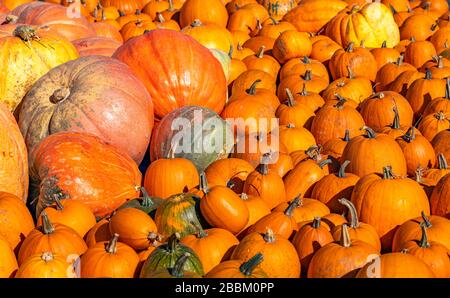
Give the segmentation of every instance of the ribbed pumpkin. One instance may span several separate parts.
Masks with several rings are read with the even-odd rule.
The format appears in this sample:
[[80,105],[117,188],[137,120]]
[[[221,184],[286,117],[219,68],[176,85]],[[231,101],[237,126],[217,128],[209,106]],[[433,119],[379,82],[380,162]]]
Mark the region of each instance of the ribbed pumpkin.
[[[341,158],[344,160],[350,160],[351,162],[348,167],[348,172],[353,173],[361,177],[363,177],[371,173],[382,173],[385,166],[391,166],[394,172],[399,175],[406,175],[407,171],[406,161],[400,146],[390,136],[383,134],[376,134],[371,128],[365,127],[366,135],[354,137],[350,141],[345,148]],[[368,164],[368,158],[372,161]]]
[[282,33],[285,31],[290,30],[296,30],[295,26],[290,23],[289,22],[276,20],[275,20],[272,15],[269,19],[264,22],[263,21],[262,27],[259,31],[258,34],[259,36],[263,36],[275,39]]
[[378,70],[388,63],[392,63],[398,61],[396,60],[400,57],[400,53],[394,48],[387,48],[387,46],[386,41],[384,41],[380,48],[375,48],[371,50],[372,55],[373,55],[377,63],[377,68]]
[[296,74],[301,75],[299,74],[304,74],[307,70],[311,70],[311,74],[322,77],[329,81],[329,76],[327,68],[320,62],[316,60],[311,59],[306,56],[303,57],[292,59],[286,62],[281,69],[280,74],[280,80],[288,76]]
[[[42,29],[36,28],[26,25],[17,25],[11,35],[0,38],[2,72],[5,74],[0,80],[1,90],[1,102],[6,104],[11,111],[14,111],[19,104],[26,93],[38,79],[51,69],[65,62],[78,58],[78,54],[74,46],[66,39],[58,35],[53,31],[48,32]],[[29,70],[24,73],[24,69]],[[46,5],[46,3],[38,3]]]
[[299,58],[303,56],[310,56],[312,49],[312,44],[307,33],[294,30],[289,30],[282,32],[276,39],[272,51],[273,56],[281,63],[284,63],[290,59]]
[[396,139],[399,137],[403,136],[407,131],[409,129],[408,126],[401,126],[400,123],[400,118],[397,107],[393,108],[394,113],[393,122],[389,125],[384,127],[380,132],[386,134],[394,139]]
[[123,43],[123,39],[118,29],[113,25],[103,22],[96,22],[92,24],[92,26],[95,32],[98,37],[110,38],[120,43]]
[[267,278],[267,274],[258,266],[264,261],[264,257],[262,253],[258,253],[247,261],[239,260],[230,260],[222,262],[213,268],[205,277],[208,278]]
[[[247,207],[249,211],[249,220],[246,227],[247,228],[251,226],[259,220],[265,216],[271,213],[271,209],[268,207],[267,203],[262,200],[259,196],[253,195],[249,195],[245,193],[241,193],[240,196],[241,200],[243,200]],[[238,236],[238,237],[246,235],[248,229],[244,229]]]
[[[412,218],[419,216],[423,210],[428,215],[430,209],[428,199],[425,192],[417,182],[408,178],[394,177],[392,170],[388,167],[384,167],[384,175],[375,174],[371,174],[364,177],[355,185],[351,199],[362,222],[372,225],[377,231],[381,239],[383,250],[389,250],[392,245],[392,242],[395,232],[399,225]],[[399,204],[403,207],[398,209]]]
[[450,129],[448,129],[440,132],[433,138],[432,142],[431,142],[436,153],[442,153],[446,159],[446,160],[450,160],[450,145],[449,147],[450,141]]
[[297,127],[302,127],[309,128],[313,119],[315,115],[314,111],[307,104],[303,102],[297,103],[293,95],[288,88],[286,90],[288,97],[287,103],[279,105],[277,109],[275,114],[279,119],[279,123],[282,125],[287,125],[291,124]]
[[280,69],[280,65],[275,58],[269,55],[265,54],[265,46],[262,46],[259,50],[255,55],[248,56],[241,60],[247,65],[247,69],[256,69],[264,71],[271,75],[272,77],[276,78]]
[[18,268],[18,266],[15,254],[11,247],[9,242],[2,236],[0,236],[0,253],[1,251],[0,258],[0,278],[9,278],[14,277],[15,274]]
[[425,63],[430,60],[437,55],[436,51],[432,43],[428,41],[416,41],[413,37],[410,44],[409,43],[405,50],[404,57],[405,62],[410,64],[419,69]]
[[423,112],[423,116],[426,116],[430,114],[434,114],[442,111],[446,114],[450,114],[450,78],[446,78],[446,89],[445,96],[443,97],[439,97],[434,99],[429,102]]
[[81,278],[132,278],[135,276],[137,267],[139,262],[139,258],[135,251],[129,246],[121,242],[118,242],[119,238],[119,234],[114,234],[109,241],[102,241],[89,248],[83,255],[81,258]]
[[296,278],[300,277],[301,269],[299,258],[294,246],[286,239],[278,235],[274,234],[272,230],[269,229],[263,234],[255,232],[248,235],[243,239],[235,249],[231,257],[232,260],[242,260],[247,261],[253,257],[256,253],[261,253],[265,256],[264,261],[258,266],[271,278]]
[[[261,83],[261,80],[257,79],[250,85],[248,89],[247,88],[243,94],[239,92],[235,93],[229,98],[229,102],[240,100],[255,100],[262,103],[270,108],[275,111],[280,104],[278,97],[270,90],[263,88],[259,88],[259,83]],[[243,60],[248,58],[248,57]]]
[[350,104],[355,105],[359,104],[372,95],[373,91],[371,82],[368,78],[360,76],[354,77],[353,71],[348,67],[349,77],[345,77],[339,78],[330,83],[327,88],[323,91],[322,95],[325,101],[338,100],[340,99],[335,95],[337,94],[344,98],[351,100]]
[[442,153],[438,153],[437,156],[437,167],[428,169],[423,173],[423,178],[428,179],[428,181],[431,181],[435,186],[441,178],[450,173],[450,169],[448,165],[447,161],[445,157]]
[[445,113],[440,111],[434,114],[430,114],[422,118],[419,124],[418,128],[427,140],[432,141],[435,136],[442,131],[450,128],[450,120],[449,116]]
[[[48,135],[60,132],[82,132],[94,134],[105,141],[130,155],[137,164],[141,162],[149,144],[154,120],[152,100],[141,82],[135,77],[126,65],[113,58],[94,56],[78,59],[64,64],[51,70],[38,81],[23,99],[19,119],[19,125],[30,152]],[[129,130],[134,125],[135,129]]]
[[322,147],[322,152],[338,160],[340,160],[340,159],[345,148],[345,147],[350,140],[350,135],[349,130],[345,130],[345,134],[343,138],[333,138],[324,143]]
[[15,195],[20,198],[23,202],[27,202],[29,181],[28,176],[28,161],[27,150],[22,136],[13,115],[3,103],[0,103],[0,139],[2,140],[0,144],[0,152],[3,152],[0,162],[0,167],[2,170],[0,176],[0,190]]
[[191,248],[197,255],[201,261],[203,266],[204,272],[208,273],[224,259],[230,255],[232,250],[239,242],[237,238],[233,234],[228,231],[223,229],[215,228],[204,230],[200,228],[196,235],[187,235],[186,237],[182,238],[180,242]]
[[329,61],[336,51],[342,48],[340,45],[328,37],[323,35],[317,35],[311,38],[312,43],[312,47],[311,58],[315,59],[327,66],[329,65]]
[[157,28],[155,24],[150,20],[143,20],[137,19],[139,20],[132,21],[126,24],[121,28],[120,32],[125,42],[135,37],[141,36],[142,35],[149,31],[156,30]]
[[314,137],[309,130],[301,126],[299,127],[291,123],[281,126],[279,130],[279,138],[282,143],[286,146],[288,153],[290,153],[301,150],[306,150],[312,146],[316,145],[316,141],[315,141]]
[[407,91],[408,91],[410,86],[414,81],[418,79],[423,78],[423,73],[419,72],[416,70],[408,70],[403,72],[391,83],[387,89],[398,93],[404,96],[406,96]]
[[383,66],[378,70],[377,75],[375,81],[379,84],[375,86],[376,90],[380,91],[387,90],[389,86],[399,75],[408,70],[412,71],[416,71],[415,67],[408,63],[403,62],[404,58],[402,54],[395,62],[388,63]]
[[111,57],[118,47],[119,47],[123,44],[111,38],[103,37],[90,37],[73,41],[75,47],[79,53],[80,57],[84,57],[94,55],[98,55],[107,57]]
[[[79,200],[90,208],[96,216],[103,216],[110,213],[128,199],[135,198],[138,194],[141,179],[141,175],[135,162],[125,154],[114,147],[103,142],[95,136],[84,133],[61,132],[49,136],[43,140],[32,154],[30,171],[32,182],[40,189],[35,189],[38,200],[37,209],[38,213],[53,202],[53,197],[57,196],[61,199],[68,199]],[[108,183],[104,184],[106,178]]]
[[71,264],[67,262],[66,257],[47,251],[46,252],[34,254],[29,257],[23,264],[21,264],[15,275],[15,278],[75,278],[79,277]]
[[350,277],[354,277],[358,269],[364,266],[368,262],[379,255],[378,251],[370,245],[360,240],[351,240],[346,223],[343,224],[339,241],[332,242],[319,249],[313,256],[310,262],[307,274],[308,278],[327,278]]
[[434,189],[430,199],[431,210],[431,214],[445,217],[450,218],[450,174],[446,174],[443,178],[442,177]]
[[[137,77],[142,81],[151,95],[154,106],[155,116],[159,119],[176,108],[187,105],[197,105],[209,108],[219,113],[225,104],[227,83],[220,63],[210,52],[193,38],[172,30],[161,29],[155,30],[131,40],[118,49],[113,57],[118,59],[128,64]],[[154,61],[150,64],[143,63],[144,61]],[[214,77],[214,81],[204,79]]]
[[204,271],[200,259],[192,249],[183,244],[179,243],[179,235],[175,234],[168,238],[168,242],[161,245],[156,248],[150,255],[144,263],[140,272],[140,277],[143,278],[151,276],[155,272],[162,269],[169,268],[173,268],[178,258],[186,253],[190,254],[184,265],[184,270],[195,273],[200,276],[204,276]]
[[41,254],[45,252],[51,252],[60,255],[65,258],[73,254],[80,256],[87,250],[87,246],[80,235],[76,231],[69,227],[61,224],[51,222],[46,214],[42,212],[42,225],[31,231],[27,236],[21,246],[18,255],[18,263],[21,265],[35,254]]

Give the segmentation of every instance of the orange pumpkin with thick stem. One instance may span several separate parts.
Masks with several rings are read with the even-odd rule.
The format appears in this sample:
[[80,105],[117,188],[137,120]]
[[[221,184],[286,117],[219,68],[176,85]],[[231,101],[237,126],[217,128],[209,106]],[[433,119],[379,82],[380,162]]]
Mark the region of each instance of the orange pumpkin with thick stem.
[[259,36],[263,36],[275,39],[282,33],[285,31],[292,30],[296,30],[295,26],[288,22],[275,20],[272,16],[269,19],[264,22],[263,21],[262,27],[259,31],[258,34]]
[[448,230],[450,227],[450,220],[443,217],[432,215],[427,217],[423,211],[421,216],[407,221],[402,224],[397,230],[394,236],[393,240],[392,251],[397,252],[401,251],[405,245],[408,241],[420,240],[422,235],[421,228],[422,225],[425,225],[427,229],[427,237],[429,241],[438,242],[442,244],[450,250],[450,234],[448,234]]
[[345,147],[350,140],[350,133],[348,129],[347,130],[346,128],[345,133],[343,138],[333,138],[324,143],[322,147],[322,152],[338,160],[340,160],[340,159],[345,148]]
[[157,29],[156,25],[150,20],[141,20],[139,19],[135,21],[132,21],[126,24],[121,28],[120,32],[125,42],[135,37],[141,36],[142,35],[149,31]]
[[107,277],[114,278],[131,278],[135,277],[137,267],[139,263],[139,257],[133,249],[124,243],[118,242],[119,238],[119,234],[114,234],[110,240],[99,242],[95,245],[89,248],[81,258],[81,278],[103,278]]
[[375,248],[363,241],[351,239],[347,226],[347,224],[343,224],[342,227],[339,241],[332,242],[319,249],[313,256],[310,262],[307,274],[308,278],[328,278],[349,277],[353,277],[357,274],[358,269],[362,267],[373,258],[377,257],[379,253]]
[[246,65],[248,69],[255,69],[264,71],[271,75],[272,77],[276,78],[280,69],[280,64],[271,56],[265,54],[265,46],[262,46],[259,50],[255,55],[246,57],[242,60]]
[[284,63],[289,60],[295,58],[299,58],[305,56],[310,56],[312,49],[312,44],[307,33],[303,32],[299,32],[295,30],[287,30],[280,34],[275,41],[272,51],[273,56],[281,63]]
[[121,28],[125,25],[130,22],[133,22],[139,20],[145,21],[143,20],[150,20],[151,22],[152,18],[150,16],[144,13],[142,13],[140,9],[138,9],[132,14],[128,14],[128,15],[123,12],[119,10],[119,13],[120,15],[116,20]]
[[419,124],[418,128],[422,134],[427,140],[432,141],[435,136],[440,132],[450,128],[450,119],[449,115],[441,111],[434,114],[430,114],[422,118]]
[[420,78],[423,78],[423,73],[419,72],[416,70],[409,70],[402,72],[386,89],[390,91],[396,92],[404,96],[406,96],[407,90],[408,90],[410,85],[416,80]]
[[299,227],[304,223],[308,221],[312,221],[316,217],[321,217],[325,216],[330,213],[329,209],[326,205],[322,203],[317,200],[309,198],[303,198],[299,195],[293,200],[289,202],[285,202],[280,204],[274,208],[272,212],[276,211],[281,212],[286,211],[291,204],[295,204],[295,206],[292,210],[292,216],[293,220],[298,224],[294,229],[295,231]]
[[247,261],[257,253],[261,253],[265,256],[263,262],[258,266],[271,278],[296,278],[300,277],[301,266],[295,247],[286,239],[276,234],[274,234],[272,230],[269,229],[263,234],[255,232],[248,235],[243,239],[235,249],[231,257],[232,260],[242,260]]
[[205,170],[206,178],[210,187],[213,187],[217,185],[227,186],[233,190],[238,194],[242,192],[244,183],[250,173],[254,171],[254,167],[248,162],[242,159],[236,158],[227,158],[218,160],[209,165],[207,169]]
[[20,248],[18,255],[18,262],[21,266],[24,262],[35,254],[40,254],[48,251],[60,255],[65,258],[73,254],[80,256],[87,250],[87,246],[80,235],[76,231],[69,227],[61,224],[51,222],[45,212],[41,213],[42,219],[42,225],[36,228],[29,233]]
[[236,95],[244,93],[255,81],[258,81],[257,86],[259,88],[265,89],[270,91],[275,94],[276,88],[276,79],[269,74],[264,71],[255,69],[249,69],[241,74],[239,77],[237,77],[233,84],[231,94]]
[[388,89],[390,84],[401,74],[406,71],[410,70],[411,71],[416,71],[415,67],[408,63],[403,62],[404,58],[402,54],[395,62],[385,64],[385,65],[378,70],[377,75],[375,81],[377,84],[375,87],[377,91],[382,91]]
[[446,159],[446,160],[450,160],[450,129],[448,129],[438,133],[433,139],[431,142],[433,146],[433,147],[437,153],[442,153]]
[[254,52],[255,54],[262,47],[260,46],[265,46],[266,51],[271,51],[273,48],[275,41],[275,39],[269,37],[263,36],[255,36],[247,40],[243,45],[243,47],[248,48]]
[[[366,134],[352,138],[345,148],[341,158],[344,160],[350,160],[348,171],[362,177],[372,173],[383,173],[383,167],[390,165],[395,173],[402,176],[407,174],[407,170],[406,161],[400,146],[396,143],[394,139],[387,135],[375,133],[371,128],[365,126],[362,130],[366,130]],[[367,160],[368,155],[372,160],[369,164]]]
[[437,168],[432,168],[425,170],[422,177],[426,179],[431,182],[434,186],[438,183],[441,178],[450,173],[450,169],[448,165],[447,161],[445,157],[442,153],[438,153],[437,156],[438,164]]
[[274,111],[277,109],[280,104],[278,97],[271,91],[263,88],[258,88],[259,84],[262,81],[258,79],[247,89],[246,89],[244,93],[236,93],[231,96],[228,101],[229,103],[238,100],[248,100],[252,101],[255,100],[267,106]]
[[[49,136],[42,141],[31,154],[31,167],[30,171],[32,181],[39,186],[37,210],[38,214],[46,207],[52,203],[55,195],[62,199],[78,200],[90,208],[96,216],[103,216],[110,213],[116,208],[129,199],[135,198],[138,194],[142,177],[136,164],[129,156],[112,146],[105,143],[93,135],[83,133],[61,132]],[[108,183],[104,184],[106,176]]]
[[[293,101],[294,105],[297,104],[301,104],[307,106],[311,110],[316,113],[325,103],[324,99],[317,93],[308,91],[306,87],[306,83],[305,85],[304,83],[302,91],[295,94],[295,93],[290,92],[293,96]],[[289,100],[289,96],[287,93],[287,100]]]
[[329,76],[327,68],[320,62],[316,60],[311,59],[306,56],[292,59],[285,63],[281,69],[280,74],[280,80],[291,75],[299,75],[304,74],[307,70],[311,70],[312,74],[317,76],[322,77],[328,81],[329,81]]
[[441,178],[434,189],[430,199],[431,210],[431,214],[445,217],[450,218],[450,173]]
[[397,107],[393,107],[394,115],[393,120],[391,124],[384,127],[381,131],[381,133],[385,134],[393,138],[394,139],[398,139],[396,138],[400,137],[406,133],[409,128],[407,127],[409,126],[401,126],[400,123],[400,118]]
[[412,65],[417,68],[420,68],[425,63],[430,60],[437,55],[435,48],[431,42],[427,41],[416,41],[413,37],[410,42],[407,46],[404,55],[404,61]]
[[169,29],[177,31],[180,31],[181,29],[177,22],[175,20],[171,19],[166,19],[163,15],[162,13],[157,13],[156,19],[154,22],[157,28],[160,29]]
[[37,253],[32,255],[20,266],[15,275],[15,278],[79,278],[72,265],[67,261],[65,256],[53,253],[49,251],[46,251],[42,253]]
[[[348,209],[348,217],[350,218],[348,228],[349,235],[351,240],[359,240],[367,243],[374,247],[379,253],[381,250],[381,244],[378,233],[374,227],[368,224],[360,222],[358,219],[358,215],[356,211],[355,207],[352,202],[343,197],[338,202]],[[331,231],[335,240],[338,241],[341,234],[342,225],[334,227]]]
[[[329,62],[329,61],[336,51],[343,48],[341,46],[329,38],[328,37],[317,39],[319,38],[312,37],[311,39],[312,43],[312,47],[311,58],[315,59],[327,66],[328,66]],[[323,36],[318,35],[321,37]]]
[[291,124],[297,127],[301,127],[310,128],[312,121],[315,116],[315,114],[313,110],[303,102],[297,103],[292,93],[289,89],[285,89],[288,97],[287,103],[279,105],[276,111],[275,116],[279,118],[280,125],[286,125]]
[[[416,217],[420,215],[422,211],[429,215],[430,206],[425,192],[417,182],[409,178],[395,177],[390,167],[384,167],[384,171],[383,175],[375,174],[371,174],[364,177],[355,185],[352,195],[351,200],[355,207],[360,220],[375,227],[381,239],[382,247],[385,252],[391,248],[394,235],[399,225],[408,220]],[[396,208],[399,204],[403,205],[401,209]],[[408,197],[408,200],[403,199]]]
[[328,80],[320,76],[314,75],[311,70],[307,70],[302,74],[293,74],[283,78],[278,86],[277,95],[281,102],[287,101],[288,97],[286,93],[286,88],[290,89],[292,94],[296,94],[300,92],[306,88],[307,90],[315,93],[319,93],[326,89],[328,85]]
[[425,41],[434,34],[438,30],[438,26],[435,20],[431,17],[425,14],[413,14],[406,19],[402,24],[400,28],[400,36],[401,40],[409,39],[413,37],[417,41]]
[[258,253],[247,261],[239,260],[230,260],[222,262],[213,268],[205,277],[208,278],[267,278],[267,274],[260,268],[259,269],[259,264],[264,261],[264,257],[262,253]]
[[386,42],[383,42],[381,48],[375,48],[371,50],[371,53],[374,57],[377,63],[377,70],[378,70],[383,66],[388,63],[391,63],[396,62],[400,55],[400,54],[396,49],[392,48],[387,48],[386,46]]
[[[203,0],[187,0],[182,7],[180,11],[180,26],[183,28],[187,26],[192,23],[195,19],[199,19],[204,23],[214,23],[222,27],[226,27],[228,19],[227,11],[224,5],[220,0],[214,0],[208,1],[207,6]],[[205,4],[207,7],[206,9]]]
[[339,78],[330,83],[327,87],[323,92],[322,95],[325,101],[340,100],[336,95],[337,94],[352,101],[348,103],[355,107],[366,99],[372,95],[373,91],[371,82],[368,78],[360,76],[355,78],[353,71],[348,67],[349,77],[345,77]]
[[450,75],[450,61],[447,59],[441,56],[435,56],[432,60],[427,62],[422,66],[421,71],[425,73],[427,69],[429,69],[431,73],[433,78],[441,79],[445,79],[449,77]]

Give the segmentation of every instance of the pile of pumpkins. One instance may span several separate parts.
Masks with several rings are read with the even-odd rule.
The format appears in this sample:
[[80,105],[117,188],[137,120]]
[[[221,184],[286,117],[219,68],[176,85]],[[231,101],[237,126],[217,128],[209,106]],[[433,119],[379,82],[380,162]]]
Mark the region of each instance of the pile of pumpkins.
[[[227,278],[450,277],[450,14],[447,0],[150,0],[0,0],[0,277],[32,278],[62,277]],[[231,142],[223,142],[215,152],[180,152],[174,149],[174,122],[182,118],[195,125],[199,112],[204,121],[224,124],[199,138],[195,133],[189,139],[191,147],[231,135]],[[233,128],[227,125],[226,119],[278,121],[269,129],[259,124]]]

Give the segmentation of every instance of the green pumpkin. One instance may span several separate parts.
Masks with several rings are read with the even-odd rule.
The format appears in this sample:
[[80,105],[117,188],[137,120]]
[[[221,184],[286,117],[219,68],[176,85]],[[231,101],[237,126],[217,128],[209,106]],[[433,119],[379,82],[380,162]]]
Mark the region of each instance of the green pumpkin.
[[204,275],[202,264],[199,258],[193,250],[179,242],[180,236],[179,234],[174,234],[169,238],[168,242],[159,246],[152,252],[143,265],[140,274],[140,278],[146,278],[154,276],[154,274],[159,273],[163,270],[167,270],[174,267],[178,259],[183,256],[187,256],[183,266],[183,271],[200,276]]
[[143,196],[139,198],[133,199],[126,202],[118,208],[118,210],[126,208],[135,208],[141,210],[150,215],[150,214],[158,208],[165,200],[162,199],[157,197],[150,197],[144,187],[140,188]]
[[170,268],[165,268],[161,269],[149,274],[149,275],[144,277],[151,278],[199,278],[203,277],[194,272],[190,272],[185,270],[185,265],[191,255],[188,253],[186,253],[184,254],[178,258],[174,266]]
[[182,193],[171,196],[167,199],[157,208],[155,216],[155,222],[157,226],[159,234],[165,239],[176,233],[177,233],[182,237],[198,232],[202,227],[197,215],[196,198],[193,194],[187,193]]

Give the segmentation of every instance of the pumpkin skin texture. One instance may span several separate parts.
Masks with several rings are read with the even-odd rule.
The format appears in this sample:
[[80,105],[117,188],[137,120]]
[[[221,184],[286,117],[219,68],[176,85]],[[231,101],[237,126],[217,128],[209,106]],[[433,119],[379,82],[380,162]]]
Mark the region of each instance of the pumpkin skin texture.
[[67,261],[65,257],[51,252],[45,252],[43,253],[38,253],[33,255],[22,264],[20,266],[16,273],[15,278],[74,278],[78,277],[75,271]]
[[413,14],[406,19],[402,24],[400,28],[400,36],[401,40],[406,40],[412,38],[418,41],[422,41],[426,40],[433,35],[436,31],[437,25],[435,20],[430,16],[423,14]]
[[75,47],[79,53],[80,57],[82,57],[94,55],[98,55],[107,57],[111,57],[114,53],[122,44],[122,43],[115,40],[111,38],[103,37],[91,37],[72,41]]
[[222,262],[213,268],[205,277],[208,278],[267,278],[267,274],[257,265],[264,261],[264,257],[262,253],[258,253],[247,261],[239,260],[230,260]]
[[30,232],[22,244],[18,254],[18,262],[20,266],[28,259],[35,254],[39,254],[50,251],[65,258],[73,254],[80,256],[87,250],[87,246],[81,237],[76,231],[69,227],[58,223],[51,223],[46,214],[42,213],[43,218],[42,219],[43,224]]
[[370,245],[362,241],[356,240],[351,240],[348,231],[347,226],[345,223],[342,227],[340,239],[339,241],[329,243],[321,248],[315,253],[310,262],[307,274],[308,278],[329,278],[352,277],[356,275],[358,269],[364,266],[368,262],[379,255],[378,251]]
[[236,158],[227,158],[218,160],[209,165],[207,169],[205,170],[206,178],[210,187],[216,186],[217,185],[228,186],[238,194],[242,192],[244,183],[250,173],[253,172],[254,168],[250,163],[242,159]]
[[123,43],[123,39],[118,29],[117,29],[112,25],[107,23],[101,22],[96,22],[91,25],[96,33],[97,37],[101,37],[110,38],[120,43],[121,44]]
[[415,67],[408,63],[403,62],[404,57],[400,56],[395,62],[389,63],[386,64],[379,69],[377,73],[376,79],[375,81],[379,84],[375,87],[377,91],[382,91],[387,90],[390,84],[402,73],[408,70],[412,71],[416,71]]
[[233,44],[233,39],[231,34],[226,28],[221,26],[214,23],[210,23],[204,24],[200,20],[196,19],[188,26],[183,28],[181,32],[192,37],[206,47],[211,49],[212,48],[220,50],[226,53],[230,50],[230,48]]
[[264,261],[259,266],[267,275],[270,278],[296,278],[300,277],[301,269],[300,262],[294,246],[287,240],[268,229],[267,233],[262,234],[255,232],[248,235],[243,239],[235,249],[231,257],[232,260],[242,260],[247,261],[257,253],[261,253],[265,256]]
[[383,250],[388,250],[391,248],[394,235],[399,225],[412,218],[419,217],[422,211],[426,214],[429,214],[430,206],[425,192],[418,183],[408,178],[394,178],[392,172],[389,168],[384,168],[384,172],[383,176],[376,174],[371,174],[364,177],[355,185],[351,199],[351,201],[355,206],[359,219],[363,222],[373,226],[380,236]]
[[[378,258],[376,258],[371,262],[365,265],[358,273],[356,277],[359,278],[433,278],[435,275],[427,264],[417,257],[407,253],[395,252],[397,253],[390,253],[384,254]],[[375,265],[377,267],[373,273]]]
[[197,232],[201,227],[201,226],[196,213],[196,198],[191,194],[184,193],[171,196],[167,199],[157,208],[155,216],[155,221],[159,234],[165,239],[166,239],[175,233],[179,233],[181,238]]
[[0,190],[18,196],[23,202],[27,202],[29,181],[28,174],[28,158],[24,140],[20,133],[20,131],[12,113],[8,110],[7,106],[0,102],[0,139],[2,140],[0,144],[0,152],[4,152],[2,157],[0,160],[0,167],[2,170],[0,176]]
[[18,268],[18,266],[16,258],[14,253],[9,243],[6,239],[1,236],[0,237],[0,278],[8,278],[13,277],[16,272]]
[[446,174],[443,178],[442,177],[434,189],[430,199],[431,210],[431,214],[445,217],[450,218],[450,174]]
[[[177,108],[187,105],[196,105],[206,107],[220,113],[225,104],[227,94],[227,85],[224,72],[220,63],[209,50],[190,37],[173,30],[160,29],[151,31],[141,36],[132,39],[117,50],[113,57],[118,59],[128,64],[137,77],[143,82],[150,94],[154,105],[155,116],[160,119],[168,113]],[[154,61],[150,64],[144,63],[146,61]],[[202,70],[198,69],[201,64]]]
[[370,48],[374,48],[381,47],[382,43],[386,40],[387,47],[391,48],[398,44],[400,40],[400,32],[388,7],[380,3],[369,3],[361,8],[357,7],[353,7],[346,11],[341,12],[330,21],[326,28],[326,35],[328,36],[343,46],[346,46],[352,42],[359,44],[364,40],[364,45]]
[[225,7],[220,0],[214,0],[208,1],[207,8],[205,10],[205,3],[200,0],[187,0],[183,5],[180,11],[180,26],[183,28],[187,26],[192,23],[196,19],[198,19],[204,23],[213,23],[218,25],[222,27],[226,27],[228,19],[228,15]]
[[[5,74],[0,80],[1,102],[5,103],[10,110],[14,111],[26,93],[38,79],[54,67],[71,60],[78,58],[78,54],[75,48],[69,41],[53,32],[47,32],[43,29],[39,30],[26,25],[18,25],[11,34],[0,39],[0,46],[2,50],[0,54],[2,68],[1,72]],[[24,68],[29,71],[23,72]]]
[[172,195],[184,192],[193,188],[199,183],[199,175],[197,169],[191,161],[183,158],[177,158],[167,159],[159,159],[151,163],[146,172],[144,182],[144,186],[150,196],[153,196],[165,199]]
[[431,142],[436,153],[440,153],[443,154],[446,160],[450,160],[450,129],[448,129],[442,131],[435,135]]
[[[19,117],[19,124],[30,152],[48,135],[63,131],[91,133],[125,152],[139,164],[142,160],[149,144],[154,120],[152,102],[142,83],[134,76],[126,65],[112,58],[96,56],[91,56],[72,61],[53,69],[39,80],[24,98]],[[130,130],[130,126],[135,128]]]
[[436,51],[432,43],[428,41],[417,41],[413,40],[406,48],[404,55],[405,61],[410,64],[419,69],[423,65],[433,57],[437,55]]
[[0,237],[3,237],[9,244],[11,248],[18,252],[21,243],[25,238],[34,228],[34,221],[24,202],[14,195],[4,192],[0,192]]
[[186,237],[182,238],[180,242],[191,248],[197,255],[200,259],[205,273],[209,272],[223,260],[226,256],[239,242],[237,238],[233,234],[226,230],[217,228],[211,228],[213,229],[201,230],[195,235],[187,235]]
[[39,2],[34,2],[22,8],[20,14],[15,11],[11,13],[18,16],[17,22],[20,23],[42,26],[46,26],[55,31],[60,35],[71,41],[83,38],[95,36],[95,32],[92,28],[90,24],[84,16],[76,17],[67,12],[67,8],[59,5]]
[[139,257],[133,249],[127,245],[118,241],[119,235],[115,234],[110,241],[105,241],[99,242],[85,252],[81,258],[81,278],[103,278],[107,277],[112,278],[132,278],[135,276],[135,272],[139,262]]
[[[371,129],[365,126],[366,135],[352,138],[346,146],[342,155],[342,160],[350,160],[350,163],[348,167],[348,172],[353,173],[361,177],[363,177],[371,173],[381,173],[384,166],[391,166],[393,171],[398,175],[406,175],[407,171],[406,161],[400,146],[395,141],[392,137],[384,134],[377,134]],[[372,158],[367,159],[367,155]]]
[[346,2],[338,0],[326,1],[328,0],[304,0],[299,2],[299,5],[288,12],[283,18],[283,20],[292,23],[299,31],[308,32],[312,32],[314,33],[318,31],[332,19],[336,14],[347,6]]
[[289,60],[295,58],[299,58],[303,56],[310,56],[312,49],[312,44],[309,38],[307,33],[301,32],[294,30],[287,30],[280,34],[275,41],[272,51],[273,55],[280,63],[284,63]]
[[345,49],[341,49],[337,50],[331,58],[329,63],[329,67],[332,77],[336,79],[343,77],[349,77],[351,76],[358,77],[360,76],[365,77],[373,81],[376,79],[377,69],[377,64],[375,59],[369,50],[365,48],[361,47],[355,47],[355,43],[350,43]]
[[106,144],[96,137],[85,133],[60,132],[49,136],[43,140],[33,153],[31,160],[32,167],[30,171],[34,185],[39,185],[39,200],[36,208],[37,214],[54,201],[52,196],[56,195],[61,199],[68,199],[79,200],[90,208],[96,216],[102,217],[108,214],[127,200],[134,198],[138,195],[141,181],[141,174],[135,162],[129,157],[114,147]]

